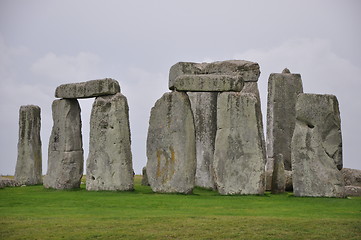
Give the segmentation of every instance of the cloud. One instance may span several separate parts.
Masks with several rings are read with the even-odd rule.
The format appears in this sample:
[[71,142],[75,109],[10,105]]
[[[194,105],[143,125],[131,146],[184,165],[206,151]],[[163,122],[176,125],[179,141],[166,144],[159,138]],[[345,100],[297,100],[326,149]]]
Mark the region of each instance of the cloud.
[[250,59],[259,63],[261,68],[262,73],[259,81],[262,103],[264,122],[266,122],[266,107],[267,83],[269,74],[273,72],[280,72],[286,67],[295,73],[301,73],[304,88],[304,92],[336,95],[339,101],[342,123],[343,139],[344,161],[344,166],[348,167],[361,169],[361,162],[359,161],[358,144],[358,140],[361,135],[361,128],[359,122],[361,118],[361,98],[359,92],[361,88],[361,81],[358,79],[361,75],[361,71],[360,67],[355,65],[347,59],[341,57],[333,51],[331,43],[327,40],[323,39],[294,39],[285,42],[275,47],[268,49],[252,49],[234,56],[235,59]]
[[101,58],[95,54],[88,52],[79,52],[77,56],[59,55],[59,56],[53,53],[49,53],[42,57],[32,64],[31,71],[35,74],[52,79],[57,81],[64,82],[75,82],[84,81],[96,78],[99,74],[99,66],[101,62]]

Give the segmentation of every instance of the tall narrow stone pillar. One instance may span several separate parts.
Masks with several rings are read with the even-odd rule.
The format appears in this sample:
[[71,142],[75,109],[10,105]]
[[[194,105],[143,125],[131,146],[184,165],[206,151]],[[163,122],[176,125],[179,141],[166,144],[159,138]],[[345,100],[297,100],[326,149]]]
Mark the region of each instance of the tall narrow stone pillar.
[[19,112],[19,128],[18,151],[18,155],[17,159],[15,175],[15,179],[19,184],[30,185],[42,184],[42,162],[41,141],[40,137],[41,119],[41,112],[40,107],[32,105],[28,105],[26,106],[21,106]]
[[133,172],[130,133],[129,118],[129,112],[128,103],[126,97],[120,93],[116,93],[118,94],[99,97],[96,98],[93,104],[90,122],[90,130],[89,153],[87,164],[87,169],[86,190],[111,190],[124,191],[133,189]]
[[303,93],[303,88],[300,74],[291,74],[288,69],[284,69],[282,73],[272,73],[269,78],[268,83],[267,121],[267,170],[272,171],[273,165],[273,161],[277,154],[282,154],[284,159],[285,170],[291,170],[291,141],[295,125],[296,114],[295,107],[298,94]]
[[225,195],[232,195],[237,194],[241,195],[252,194],[263,194],[265,190],[265,165],[266,157],[263,150],[262,137],[262,129],[260,125],[260,117],[257,106],[258,102],[257,98],[252,94],[247,93],[223,92],[218,96],[217,109],[217,129],[215,145],[214,163],[215,177],[217,188],[220,194]]
[[81,178],[83,174],[83,154],[82,141],[81,126],[80,107],[77,99],[62,99],[53,101],[52,107],[53,119],[53,126],[51,136],[49,141],[48,158],[48,170],[46,175],[44,178],[44,188],[65,189],[79,188],[80,186]]
[[217,100],[218,92],[188,92],[194,118],[196,139],[196,152],[197,164],[195,180],[195,185],[200,187],[212,189],[216,188],[214,180],[213,159],[215,145],[215,141],[217,125]]

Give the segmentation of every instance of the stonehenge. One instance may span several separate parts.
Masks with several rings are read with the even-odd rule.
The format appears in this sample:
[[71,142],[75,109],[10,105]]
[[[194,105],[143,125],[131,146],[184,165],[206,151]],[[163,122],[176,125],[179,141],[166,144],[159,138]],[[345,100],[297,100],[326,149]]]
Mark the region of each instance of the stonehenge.
[[81,126],[80,107],[77,98],[85,98],[96,97],[92,111],[90,123],[91,124],[89,154],[86,171],[87,173],[86,186],[87,190],[109,190],[124,191],[133,189],[133,175],[129,120],[128,107],[126,97],[121,94],[119,83],[115,80],[107,78],[105,79],[93,80],[85,82],[60,85],[55,92],[55,96],[62,99],[55,100],[52,107],[54,124],[51,136],[49,141],[48,160],[48,168],[47,173],[44,177],[44,187],[58,189],[68,189],[79,188],[83,174],[84,159],[83,154]]
[[[268,80],[267,119],[267,137],[265,141],[258,81],[260,70],[258,63],[242,60],[230,60],[208,63],[178,62],[170,68],[168,86],[170,91],[157,100],[151,110],[146,145],[147,164],[143,169],[142,185],[149,186],[153,192],[191,194],[196,186],[217,191],[221,195],[262,195],[266,190],[274,194],[290,191],[297,197],[340,197],[361,195],[360,170],[343,168],[341,122],[337,96],[303,93],[302,75],[293,73],[286,68],[280,73],[271,73]],[[53,125],[48,148],[48,170],[42,180],[42,161],[40,131],[40,108],[32,105],[21,106],[19,112],[19,130],[18,155],[14,180],[1,179],[0,187],[11,186],[43,184],[45,188],[62,189],[80,188],[84,170],[84,157],[82,133],[81,111],[78,99],[95,98],[91,111],[89,149],[86,167],[86,191],[134,191],[134,177],[128,102],[116,80],[106,78],[77,83],[63,84],[56,88],[52,109]]]
[[40,137],[41,119],[41,112],[40,107],[32,105],[28,105],[24,106],[21,106],[19,112],[19,127],[18,154],[14,179],[21,185],[31,185],[42,184],[42,162],[41,141]]

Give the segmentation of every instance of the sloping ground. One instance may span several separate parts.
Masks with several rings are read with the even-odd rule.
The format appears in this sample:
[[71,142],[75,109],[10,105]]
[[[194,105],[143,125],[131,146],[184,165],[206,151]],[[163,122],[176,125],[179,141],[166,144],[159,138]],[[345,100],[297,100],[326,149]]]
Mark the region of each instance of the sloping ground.
[[296,198],[291,194],[255,196],[221,196],[215,192],[197,188],[192,195],[166,194],[153,194],[149,187],[140,186],[140,178],[136,177],[135,192],[86,192],[82,184],[82,189],[70,191],[46,190],[42,186],[22,187],[11,187],[0,189],[0,239],[267,239],[360,239],[361,233],[361,197],[354,197],[346,199],[324,198]]

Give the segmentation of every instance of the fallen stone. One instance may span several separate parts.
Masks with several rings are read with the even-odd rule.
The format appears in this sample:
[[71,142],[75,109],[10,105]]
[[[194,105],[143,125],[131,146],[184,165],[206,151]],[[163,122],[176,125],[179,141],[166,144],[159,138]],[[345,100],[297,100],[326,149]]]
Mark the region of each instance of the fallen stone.
[[179,91],[186,91],[207,92],[211,92],[234,91],[241,91],[243,86],[243,80],[241,76],[219,75],[204,74],[202,75],[182,75],[177,78],[174,82],[173,89]]
[[126,97],[119,93],[113,95],[105,96],[96,98],[93,104],[90,122],[90,134],[89,155],[87,161],[87,168],[86,189],[96,191],[102,190],[123,191],[133,190],[134,182],[132,160],[130,132],[129,119],[129,109]]
[[284,165],[284,161],[283,156],[282,154],[278,154],[276,158],[275,158],[273,170],[272,179],[272,185],[271,190],[272,194],[276,194],[285,192],[286,184],[286,179]]
[[295,127],[296,115],[295,107],[298,94],[303,93],[302,79],[300,74],[291,74],[287,68],[281,73],[272,73],[269,78],[268,83],[267,121],[267,170],[272,170],[274,157],[278,154],[282,154],[284,158],[285,170],[291,170],[291,143],[293,132]]
[[341,124],[337,98],[332,95],[300,94],[296,104],[296,124],[292,140],[292,157],[293,187],[295,196],[330,197],[344,197],[344,179],[339,169],[342,168],[342,153]]
[[147,141],[147,157],[148,159],[146,168],[150,185],[154,192],[169,193],[182,193],[187,194],[192,193],[195,183],[196,161],[195,133],[193,117],[190,102],[186,93],[182,92],[172,92],[170,93],[165,93],[155,104],[151,111]]
[[345,186],[345,196],[348,196],[361,197],[361,187],[359,186]]
[[0,190],[1,188],[10,187],[17,187],[22,185],[22,184],[14,179],[10,179],[2,177],[0,177]]
[[55,97],[60,98],[88,98],[101,96],[108,95],[112,95],[120,92],[120,88],[119,84],[116,80],[109,78],[104,78],[106,79],[93,80],[77,83],[64,84],[57,87],[55,93]]
[[238,76],[242,78],[244,82],[257,82],[260,74],[260,71],[258,63],[251,62],[242,60],[231,60],[227,61],[223,61],[210,63],[200,63],[184,62],[180,62],[172,66],[170,70],[169,77],[169,89],[174,91],[174,85],[177,78],[183,75],[223,75]]
[[82,175],[83,175],[83,153],[81,128],[80,107],[78,101],[75,99],[61,99],[53,101],[52,107],[53,119],[53,126],[51,136],[49,141],[48,158],[48,169],[43,182],[45,188],[66,189],[79,188]]
[[21,106],[19,112],[19,130],[18,149],[18,153],[15,174],[15,179],[19,184],[24,185],[31,185],[42,184],[42,155],[40,133],[41,124],[40,107],[32,105],[28,105],[26,106]]
[[217,106],[217,130],[215,144],[214,163],[215,179],[219,193],[223,195],[246,194],[263,194],[265,189],[265,175],[264,171],[265,163],[265,157],[262,146],[262,134],[259,117],[261,117],[258,113],[257,109],[258,99],[252,94],[244,94],[233,92],[225,92],[218,95]]
[[146,167],[143,167],[142,172],[142,178],[141,185],[143,186],[147,186],[151,185],[149,183],[147,174]]
[[215,189],[216,187],[214,179],[214,175],[213,164],[216,132],[217,126],[217,100],[218,92],[187,92],[189,97],[194,118],[196,139],[196,153],[197,163],[195,181],[195,185],[204,188]]
[[356,169],[344,168],[340,170],[343,176],[345,181],[345,185],[348,186],[357,186],[361,187],[361,170]]

